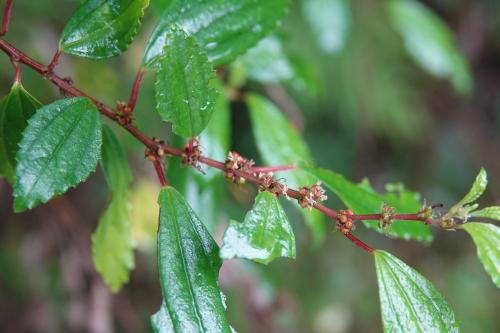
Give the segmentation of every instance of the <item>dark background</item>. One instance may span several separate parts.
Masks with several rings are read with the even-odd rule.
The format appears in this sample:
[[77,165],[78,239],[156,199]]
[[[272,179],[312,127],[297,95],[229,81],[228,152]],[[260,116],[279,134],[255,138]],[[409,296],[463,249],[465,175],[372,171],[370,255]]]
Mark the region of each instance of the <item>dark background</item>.
[[[382,190],[385,183],[400,181],[432,203],[452,204],[466,192],[482,165],[488,170],[490,185],[481,202],[489,205],[500,203],[500,35],[500,2],[493,0],[471,1],[463,0],[423,1],[454,32],[458,46],[469,63],[473,84],[471,93],[458,93],[448,80],[435,78],[420,67],[406,52],[402,40],[390,24],[382,1],[351,0],[351,23],[343,48],[335,54],[324,52],[318,45],[314,31],[306,19],[300,2],[296,0],[279,33],[286,55],[301,65],[304,89],[286,81],[281,85],[250,82],[244,88],[263,92],[282,105],[285,112],[303,132],[318,165],[337,171],[356,182],[367,176],[377,190]],[[127,285],[117,294],[111,294],[91,265],[90,235],[107,203],[107,189],[101,171],[94,173],[87,182],[45,205],[23,214],[12,214],[11,187],[0,179],[0,332],[148,332],[148,317],[159,308],[161,297],[156,267],[154,236],[157,215],[156,198],[158,190],[150,163],[143,159],[143,148],[122,131],[116,130],[126,147],[135,178],[130,196],[136,245],[136,266]],[[224,263],[220,277],[221,285],[228,298],[229,320],[238,332],[367,332],[382,331],[373,259],[337,233],[329,232],[322,245],[313,246],[310,232],[297,214],[290,211],[298,241],[297,261],[280,259],[265,267],[240,260]],[[448,300],[462,324],[462,332],[500,332],[500,294],[477,259],[473,243],[464,232],[435,231],[435,240],[429,247],[413,241],[392,240],[360,227],[356,234],[371,245],[393,253],[431,280]],[[153,0],[136,40],[122,57],[104,61],[91,61],[63,55],[57,73],[70,76],[78,87],[112,106],[118,100],[127,100],[133,79],[141,60],[145,43],[166,2]],[[57,47],[59,34],[78,4],[76,0],[15,1],[11,29],[6,39],[35,58],[47,64]],[[137,111],[138,124],[145,133],[169,139],[169,127],[159,122],[154,110],[153,74],[148,72],[141,89]],[[233,103],[232,114],[232,148],[259,161],[246,108],[240,103]],[[228,186],[227,197],[223,198],[223,214],[216,232],[218,239],[230,217],[240,220],[252,203],[255,188]],[[27,68],[23,72],[23,85],[44,104],[59,98],[58,91]],[[6,56],[0,56],[0,93],[5,96],[12,84],[13,70]]]

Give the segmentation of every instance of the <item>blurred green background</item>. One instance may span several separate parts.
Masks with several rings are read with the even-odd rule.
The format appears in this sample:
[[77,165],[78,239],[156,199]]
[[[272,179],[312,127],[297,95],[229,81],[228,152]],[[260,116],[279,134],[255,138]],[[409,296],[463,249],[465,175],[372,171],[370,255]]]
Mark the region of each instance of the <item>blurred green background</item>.
[[[303,134],[319,166],[337,171],[356,182],[367,176],[377,190],[383,190],[385,183],[400,181],[431,203],[452,204],[465,193],[482,165],[489,172],[490,184],[482,202],[500,205],[500,1],[440,0],[417,2],[424,11],[404,11],[393,2],[365,0],[293,0],[290,13],[276,33],[221,72],[230,85],[263,93],[276,103]],[[12,213],[11,188],[0,179],[0,332],[149,332],[149,316],[159,308],[161,298],[155,258],[156,198],[158,191],[150,163],[143,159],[143,148],[127,134],[113,126],[126,147],[135,179],[130,195],[137,263],[129,282],[119,294],[111,294],[91,265],[90,237],[107,202],[107,190],[101,170],[94,173],[86,183],[47,204],[24,214]],[[220,274],[221,287],[227,296],[229,320],[238,332],[375,332],[382,331],[373,259],[333,230],[331,223],[324,241],[317,245],[299,213],[290,209],[298,244],[296,261],[281,259],[265,266],[235,259],[225,263]],[[435,231],[435,241],[430,245],[391,239],[359,226],[356,234],[369,244],[395,254],[432,281],[450,303],[462,323],[462,332],[500,332],[500,295],[476,257],[474,244],[464,232]],[[57,73],[71,77],[78,87],[110,105],[127,98],[147,40],[169,0],[153,0],[137,38],[122,57],[104,61],[89,61],[63,55]],[[14,5],[11,30],[5,39],[42,62],[48,63],[58,44],[59,32],[78,5],[78,0],[17,0]],[[219,241],[229,218],[241,220],[252,204],[256,190],[250,186],[236,186],[222,182],[214,214],[211,199],[198,204],[198,212]],[[154,110],[154,73],[148,73],[141,88],[136,116],[138,125],[145,133],[174,142],[168,125],[161,123]],[[234,100],[231,105],[231,148],[260,162],[245,104]],[[60,97],[58,91],[31,70],[23,68],[23,86],[45,104]],[[0,56],[1,95],[9,92],[14,72],[6,56]],[[334,208],[343,207],[329,192]]]

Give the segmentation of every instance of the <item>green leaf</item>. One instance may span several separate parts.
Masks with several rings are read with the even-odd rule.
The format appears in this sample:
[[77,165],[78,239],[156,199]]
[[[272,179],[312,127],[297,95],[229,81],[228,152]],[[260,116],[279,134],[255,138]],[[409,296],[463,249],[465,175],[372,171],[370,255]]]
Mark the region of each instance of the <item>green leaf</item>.
[[101,162],[108,185],[112,193],[110,205],[101,217],[97,228],[92,237],[92,249],[94,265],[112,291],[116,293],[129,278],[129,272],[134,266],[132,235],[132,223],[130,219],[127,198],[129,185],[132,180],[132,175],[127,162],[123,148],[109,127],[104,127],[103,132],[102,158]]
[[128,212],[128,203],[124,196],[114,196],[105,212],[100,218],[98,226],[92,237],[92,248],[93,262],[96,269],[113,292],[118,292],[121,288],[129,279],[129,272],[134,266],[133,246],[131,232],[132,224]]
[[163,120],[172,122],[174,133],[187,137],[194,137],[201,133],[208,123],[212,114],[217,94],[210,86],[210,81],[215,79],[214,71],[208,60],[206,55],[192,37],[186,35],[180,30],[176,30],[169,35],[171,43],[165,47],[165,54],[159,59],[159,69],[155,86],[156,94],[157,110]]
[[158,201],[160,208],[160,216],[158,238],[158,255],[160,279],[164,303],[172,322],[174,332],[230,332],[230,328],[225,316],[225,308],[217,282],[217,275],[221,264],[218,254],[218,247],[204,226],[181,195],[173,187],[168,187],[161,190]]
[[[247,99],[254,137],[260,154],[265,164],[272,166],[283,165],[297,165],[303,162],[313,164],[312,156],[306,143],[298,132],[288,121],[279,109],[263,97],[253,94],[248,94]],[[276,173],[278,178],[283,177],[287,178],[287,185],[291,187],[309,186],[315,183],[316,179],[307,173],[301,170],[292,170],[285,173],[281,172]],[[309,212],[307,210],[301,209],[301,210],[313,232],[317,244],[324,236],[326,231],[323,219],[320,214]]]
[[193,36],[208,53],[208,57],[216,66],[228,63],[253,46],[263,37],[275,28],[288,9],[289,0],[193,0],[191,1],[173,1],[171,5],[166,11],[149,40],[143,62],[147,66],[151,67],[162,53],[165,46],[171,43],[169,32],[173,25],[177,25],[188,34]]
[[348,0],[302,0],[302,6],[305,17],[308,21],[321,48],[325,52],[334,54],[342,50],[345,43],[347,34],[351,21],[351,12]]
[[110,128],[104,125],[102,134],[103,140],[101,160],[101,165],[108,185],[114,195],[126,196],[128,188],[133,178],[127,160],[123,146]]
[[417,63],[428,72],[438,78],[449,78],[456,90],[462,93],[468,93],[472,88],[473,84],[471,74],[466,60],[455,44],[453,33],[439,17],[419,1],[395,0],[389,0],[387,4],[388,15],[394,27],[402,36],[407,50]]
[[16,163],[15,159],[18,149],[18,145],[21,140],[23,131],[27,125],[28,120],[42,104],[26,91],[20,83],[15,83],[12,87],[9,93],[0,103],[0,175],[4,175],[12,186],[15,181],[15,167]]
[[[170,184],[181,192],[197,214],[204,217],[203,221],[209,231],[213,234],[215,231],[222,214],[221,205],[225,198],[227,182],[220,171],[213,168],[203,167],[204,174],[190,167],[182,166],[175,157],[170,157],[171,163],[168,163],[167,174]],[[199,141],[204,155],[212,158],[216,160],[225,160],[230,144],[230,112],[228,103],[224,95],[220,94],[218,99],[212,116],[209,123],[203,132],[199,135]],[[187,143],[186,139],[174,135],[171,143],[176,146],[181,146]],[[222,84],[220,89],[222,92]]]
[[87,178],[95,168],[100,157],[102,138],[99,114],[96,107],[89,99],[81,97],[60,100],[39,109],[33,117],[29,120],[21,141],[16,159],[18,163],[16,167],[16,182],[14,186],[14,211],[20,212],[46,202],[55,196],[63,193],[70,187],[74,187]]
[[470,190],[455,206],[462,206],[471,203],[475,201],[482,195],[486,188],[488,182],[487,177],[487,173],[482,167],[474,182]]
[[277,197],[269,192],[260,192],[256,198],[254,206],[246,215],[243,223],[235,221],[231,221],[223,236],[223,244],[220,253],[221,259],[243,258],[253,260],[260,263],[267,264],[276,258],[281,257],[295,258],[296,253],[295,238],[291,225]]
[[438,332],[448,333],[453,332],[459,332],[459,323],[448,303],[428,280],[403,262],[385,251],[378,250],[374,252],[379,291],[384,332],[396,333],[417,332],[427,333]]
[[480,223],[464,223],[460,227],[468,232],[472,237],[477,247],[477,254],[485,269],[491,277],[496,286],[500,289],[500,228],[492,224]]
[[166,306],[163,302],[162,304],[159,311],[158,309],[158,312],[151,316],[150,320],[152,328],[155,333],[166,333],[177,332],[174,329],[172,319],[171,319]]
[[294,77],[294,70],[287,57],[282,47],[281,42],[276,36],[270,36],[263,39],[253,48],[248,51],[248,52],[238,59],[236,66],[242,66],[239,70],[243,70],[247,77],[252,80],[263,83],[276,83],[289,80]]
[[135,36],[140,25],[140,21],[144,14],[144,9],[149,5],[149,0],[88,0],[83,2],[65,26],[60,39],[59,45],[60,49],[67,53],[83,57],[94,59],[103,59],[118,55],[125,51]]
[[[391,192],[384,195],[380,195],[367,188],[366,183],[359,185],[346,180],[342,175],[329,170],[318,168],[307,168],[305,169],[320,180],[341,199],[344,204],[353,210],[356,214],[373,214],[380,213],[383,203],[395,208],[397,213],[417,213],[421,205],[417,194],[406,190],[399,191],[399,196],[395,192]],[[389,236],[407,239],[413,239],[428,242],[432,241],[432,235],[430,227],[420,222],[410,221],[394,221],[386,231]],[[381,232],[386,232],[378,226],[377,221],[363,221],[366,226]]]
[[500,206],[491,206],[493,207],[488,207],[475,211],[470,214],[473,217],[479,217],[492,219],[500,221]]

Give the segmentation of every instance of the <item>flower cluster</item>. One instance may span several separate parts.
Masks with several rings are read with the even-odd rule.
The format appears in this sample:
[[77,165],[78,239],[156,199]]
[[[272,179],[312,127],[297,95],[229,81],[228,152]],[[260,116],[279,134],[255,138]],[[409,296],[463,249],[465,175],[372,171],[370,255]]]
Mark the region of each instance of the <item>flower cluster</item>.
[[152,147],[147,147],[145,150],[144,157],[149,159],[153,161],[163,157],[166,154],[163,147],[165,143],[163,140],[157,140],[157,139],[153,137],[152,140],[158,144]]
[[287,186],[278,181],[273,178],[273,174],[274,173],[271,172],[267,173],[260,173],[258,177],[261,181],[260,185],[259,186],[259,191],[263,192],[266,191],[272,193],[277,196],[282,195],[283,195],[288,198],[287,194],[287,190],[288,190]]
[[393,216],[395,212],[395,208],[390,206],[385,203],[383,203],[380,216],[378,223],[379,228],[384,228],[386,231],[391,224],[392,224],[393,220]]
[[189,165],[193,167],[202,173],[203,173],[203,171],[200,164],[201,150],[200,149],[199,140],[195,138],[193,138],[189,140],[189,141],[183,148],[183,152],[181,156],[183,165]]
[[250,160],[243,157],[236,152],[229,152],[228,156],[225,162],[225,174],[226,178],[236,183],[241,184],[245,184],[245,178],[239,176],[234,172],[237,171],[249,174],[254,175],[253,169],[254,161],[250,159]]
[[336,230],[341,232],[345,234],[349,233],[351,230],[355,230],[355,226],[353,221],[351,217],[353,215],[353,211],[350,209],[346,209],[348,210],[338,210],[337,215],[337,221]]
[[325,195],[325,191],[322,187],[320,181],[318,181],[310,187],[301,187],[299,191],[300,199],[299,197],[298,202],[301,207],[311,209],[315,204],[327,199],[327,196]]

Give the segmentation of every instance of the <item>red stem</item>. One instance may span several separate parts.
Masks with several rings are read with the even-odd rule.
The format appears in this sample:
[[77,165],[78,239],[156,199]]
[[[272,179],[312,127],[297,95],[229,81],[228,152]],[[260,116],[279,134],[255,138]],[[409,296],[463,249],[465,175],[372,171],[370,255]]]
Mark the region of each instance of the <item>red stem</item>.
[[132,111],[134,110],[137,102],[137,98],[141,82],[145,73],[145,72],[141,67],[137,73],[137,74],[134,81],[128,105]]
[[344,235],[353,243],[368,253],[372,253],[374,250],[374,249],[350,233],[345,233]]
[[0,32],[0,36],[1,36],[5,35],[8,31],[9,30],[10,20],[13,4],[13,0],[7,0],[6,3],[3,14],[2,25],[1,31]]
[[257,166],[252,168],[253,171],[257,173],[261,173],[276,172],[282,171],[295,170],[296,168],[296,166],[292,165],[284,165],[280,166]]
[[[120,124],[118,115],[115,110],[90,96],[75,87],[66,80],[52,72],[45,66],[30,57],[4,40],[0,38],[0,49],[4,51],[14,61],[25,64],[30,67],[69,95],[76,96],[83,96],[89,98],[97,107],[101,114],[116,122],[138,140],[143,143],[146,147],[154,151],[163,150],[165,154],[179,157],[183,154],[182,150],[159,142],[141,132],[134,124]],[[162,186],[169,186],[165,176],[162,163],[157,157],[152,160],[159,180]],[[252,174],[236,170],[231,171],[237,176],[242,177],[248,181],[257,185],[261,185],[261,180]],[[199,161],[209,166],[225,171],[225,164],[221,162],[202,156]],[[315,204],[314,208],[322,212],[327,216],[335,220],[337,217],[337,212],[320,204]],[[345,236],[358,246],[370,253],[374,250],[351,234],[345,234]],[[140,70],[137,75],[131,97],[131,103],[135,104],[137,93],[143,74]],[[352,219],[373,219],[378,220],[381,214],[373,214],[371,215],[353,215]],[[297,190],[291,189],[287,189],[287,196],[296,199],[300,199],[301,195]],[[402,214],[394,216],[398,219],[416,219],[416,214]],[[282,167],[270,167],[263,170],[269,170],[273,168],[284,168]],[[289,166],[285,166],[290,170]]]
[[58,48],[54,54],[48,66],[47,67],[48,72],[53,73],[55,68],[57,65],[61,54],[61,50]]
[[[393,220],[397,220],[416,221],[421,221],[421,222],[425,221],[425,218],[420,217],[419,214],[393,214],[392,217]],[[353,220],[378,220],[382,218],[382,214],[355,214],[351,216],[352,221]]]
[[166,179],[163,166],[161,162],[158,158],[155,158],[152,162],[156,172],[159,180],[162,187],[167,187],[168,185],[168,183]]

